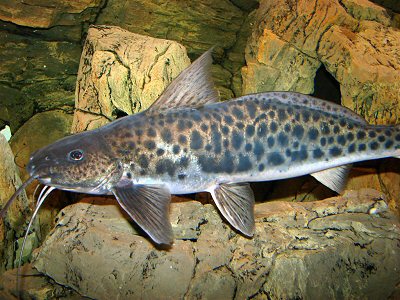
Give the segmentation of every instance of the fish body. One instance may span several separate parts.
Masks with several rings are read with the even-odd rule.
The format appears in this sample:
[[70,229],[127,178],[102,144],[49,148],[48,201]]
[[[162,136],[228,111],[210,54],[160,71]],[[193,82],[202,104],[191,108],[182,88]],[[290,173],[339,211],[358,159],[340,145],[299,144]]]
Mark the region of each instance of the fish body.
[[310,174],[333,190],[340,192],[344,185],[349,166],[353,162],[386,157],[400,157],[400,126],[373,126],[346,108],[310,96],[289,92],[273,92],[249,95],[221,103],[210,79],[211,54],[209,50],[177,77],[155,103],[146,111],[119,119],[101,128],[67,137],[44,148],[33,154],[27,167],[31,176],[30,180],[37,179],[49,187],[95,194],[114,194],[118,202],[132,218],[158,244],[170,244],[173,238],[168,216],[168,211],[171,194],[180,194],[209,191],[221,213],[231,225],[246,236],[252,236],[254,229],[254,196],[248,182],[282,179]]

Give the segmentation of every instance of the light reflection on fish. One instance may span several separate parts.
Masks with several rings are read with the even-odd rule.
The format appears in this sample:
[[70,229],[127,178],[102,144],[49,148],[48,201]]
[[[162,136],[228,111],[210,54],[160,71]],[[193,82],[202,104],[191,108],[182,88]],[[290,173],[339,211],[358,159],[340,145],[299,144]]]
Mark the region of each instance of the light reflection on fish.
[[94,194],[114,194],[119,204],[151,238],[156,244],[172,244],[173,236],[168,214],[171,194],[184,194],[205,191],[210,192],[220,212],[231,225],[246,236],[252,236],[254,231],[254,196],[248,182],[275,180],[310,174],[334,191],[340,192],[344,186],[347,172],[351,163],[372,159],[400,156],[400,126],[370,126],[359,116],[343,107],[305,95],[289,92],[272,92],[249,95],[221,103],[210,79],[211,51],[208,51],[177,77],[155,103],[146,111],[119,119],[101,128],[64,138],[34,153],[27,167],[30,177],[10,200],[1,214],[24,188],[35,179],[50,187],[44,190],[40,197],[34,215],[46,197],[54,188]]

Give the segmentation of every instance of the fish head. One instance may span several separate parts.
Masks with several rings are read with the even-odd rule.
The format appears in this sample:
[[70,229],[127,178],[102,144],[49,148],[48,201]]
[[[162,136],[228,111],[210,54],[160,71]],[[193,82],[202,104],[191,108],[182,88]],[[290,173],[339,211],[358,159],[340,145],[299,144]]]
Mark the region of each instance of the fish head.
[[61,189],[96,194],[103,194],[108,192],[113,182],[118,181],[122,174],[122,170],[120,162],[112,156],[112,153],[102,137],[99,131],[89,131],[70,136],[57,141],[33,153],[27,166],[27,170],[31,176],[37,179],[43,184]]

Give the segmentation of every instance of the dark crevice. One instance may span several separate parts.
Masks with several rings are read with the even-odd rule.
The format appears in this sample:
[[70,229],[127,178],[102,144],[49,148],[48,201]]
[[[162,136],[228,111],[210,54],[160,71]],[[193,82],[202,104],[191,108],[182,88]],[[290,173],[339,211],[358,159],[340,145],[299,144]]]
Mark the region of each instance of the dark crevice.
[[341,96],[340,85],[338,81],[327,71],[324,65],[321,66],[317,71],[316,75],[314,79],[314,93],[311,95],[321,99],[327,100],[340,105],[341,103]]

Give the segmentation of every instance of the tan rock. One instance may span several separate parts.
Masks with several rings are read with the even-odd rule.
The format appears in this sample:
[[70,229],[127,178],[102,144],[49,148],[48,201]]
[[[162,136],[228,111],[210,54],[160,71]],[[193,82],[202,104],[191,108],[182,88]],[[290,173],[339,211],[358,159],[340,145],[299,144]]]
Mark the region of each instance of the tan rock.
[[72,131],[76,132],[94,128],[116,118],[118,111],[130,114],[146,109],[155,101],[165,88],[190,62],[183,47],[176,42],[152,38],[132,33],[117,27],[107,26],[94,26],[89,29],[87,38],[81,58],[77,81],[76,94],[76,106],[77,112],[74,117]]
[[[114,199],[89,198],[84,201],[65,208],[58,218],[57,225],[38,252],[34,264],[39,271],[65,286],[71,287],[82,295],[98,299],[122,297],[161,299],[170,298],[207,299],[216,297],[244,299],[250,297],[279,299],[296,298],[362,298],[367,297],[386,298],[392,293],[400,279],[397,267],[400,263],[399,249],[400,233],[400,223],[386,205],[383,194],[370,189],[345,193],[344,197],[337,197],[315,202],[301,203],[273,202],[256,205],[256,230],[253,238],[249,239],[237,234],[225,223],[212,205],[202,205],[194,201],[173,203],[171,209],[171,220],[176,240],[169,250],[155,248],[136,228],[116,204]],[[321,267],[325,275],[321,277]],[[96,272],[92,271],[96,264]]]
[[102,0],[70,1],[56,1],[52,0],[48,1],[32,0],[26,0],[24,1],[2,1],[0,5],[0,19],[7,22],[11,22],[23,26],[42,28],[48,28],[60,25],[75,25],[88,21],[95,16],[95,11],[90,14],[90,10],[96,9],[99,10],[102,4]]
[[[14,265],[13,259],[14,255],[14,250],[15,236],[21,235],[28,214],[30,210],[29,200],[23,191],[18,198],[9,208],[5,218],[4,219],[0,218],[0,274],[6,269],[12,268]],[[0,207],[3,208],[4,206],[17,189],[22,183],[19,175],[19,171],[14,161],[14,156],[8,143],[4,136],[0,134],[0,186]]]
[[400,58],[399,54],[400,44],[400,32],[390,27],[391,17],[383,8],[367,0],[347,1],[316,1],[313,6],[306,0],[297,1],[295,5],[277,0],[273,1],[261,1],[255,17],[255,26],[247,46],[246,57],[247,66],[242,69],[244,93],[274,90],[290,90],[309,94],[313,92],[313,81],[317,70],[322,63],[339,83],[342,96],[342,104],[362,115],[368,122],[381,124],[396,123],[400,114]]

